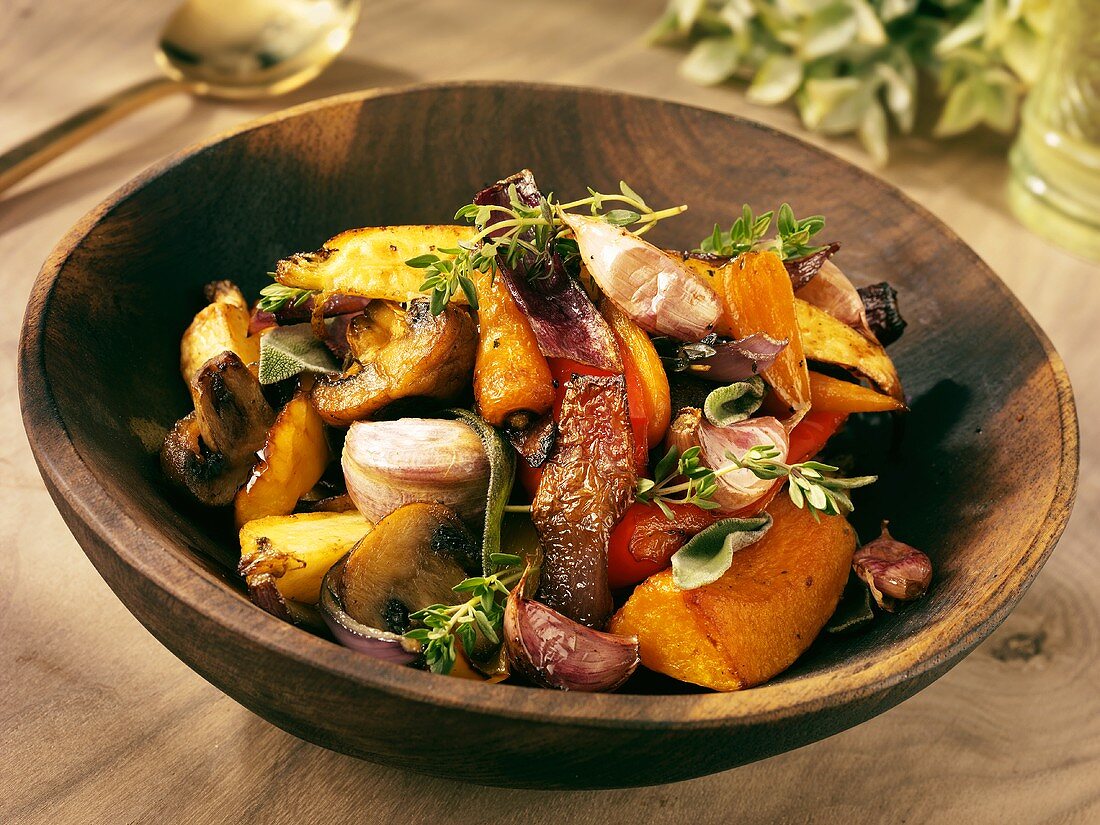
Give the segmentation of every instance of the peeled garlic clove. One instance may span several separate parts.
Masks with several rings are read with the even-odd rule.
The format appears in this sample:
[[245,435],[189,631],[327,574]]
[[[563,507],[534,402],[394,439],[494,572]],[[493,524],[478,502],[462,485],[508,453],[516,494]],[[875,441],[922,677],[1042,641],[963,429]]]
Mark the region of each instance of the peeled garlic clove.
[[522,596],[523,582],[509,595],[504,617],[504,642],[511,667],[534,683],[544,687],[585,692],[611,691],[622,685],[636,669],[640,661],[637,637],[616,635],[595,630],[580,624],[538,602]]
[[683,407],[677,414],[671,423],[665,437],[665,448],[675,448],[680,455],[690,448],[699,446],[698,430],[702,419],[702,410],[692,407]]
[[403,505],[418,502],[442,504],[454,510],[468,523],[477,523],[484,513],[490,474],[490,465],[481,441],[470,427],[458,420],[405,418],[391,421],[362,421],[351,424],[344,443],[342,466],[349,495],[361,513],[376,523]]
[[722,313],[720,300],[714,290],[694,276],[682,262],[628,231],[598,218],[566,213],[562,219],[573,230],[584,264],[601,290],[616,306],[649,333],[668,336],[684,341],[697,341],[712,332]]
[[932,567],[929,557],[917,549],[896,540],[890,534],[884,521],[880,537],[858,549],[853,557],[853,570],[858,577],[865,582],[879,607],[892,612],[898,601],[912,601],[925,593],[931,581]]
[[[757,417],[721,427],[715,426],[704,418],[699,422],[698,435],[702,461],[705,466],[716,470],[729,464],[727,451],[741,459],[752,448],[759,445],[771,445],[779,450],[778,461],[786,461],[789,445],[787,433],[781,422],[773,417]],[[780,480],[758,478],[751,470],[738,469],[719,477],[717,489],[713,497],[725,512],[740,511],[763,498]]]

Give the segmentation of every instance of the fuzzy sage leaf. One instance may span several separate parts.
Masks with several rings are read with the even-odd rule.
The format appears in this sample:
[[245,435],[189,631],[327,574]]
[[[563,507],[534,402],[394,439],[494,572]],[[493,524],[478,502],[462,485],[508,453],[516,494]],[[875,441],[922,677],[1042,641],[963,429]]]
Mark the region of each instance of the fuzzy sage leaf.
[[757,375],[730,385],[716,389],[709,393],[704,403],[703,411],[708,421],[718,427],[722,427],[748,419],[760,408],[766,392],[766,386],[762,378]]
[[710,584],[722,577],[730,568],[735,553],[759,541],[772,525],[772,517],[765,513],[760,516],[749,518],[733,518],[723,519],[706,528],[691,539],[672,556],[673,581],[676,587],[682,590],[690,590]]
[[338,371],[339,367],[327,347],[315,337],[309,322],[290,326],[275,327],[261,336],[258,376],[261,385],[273,384],[305,372],[329,373]]

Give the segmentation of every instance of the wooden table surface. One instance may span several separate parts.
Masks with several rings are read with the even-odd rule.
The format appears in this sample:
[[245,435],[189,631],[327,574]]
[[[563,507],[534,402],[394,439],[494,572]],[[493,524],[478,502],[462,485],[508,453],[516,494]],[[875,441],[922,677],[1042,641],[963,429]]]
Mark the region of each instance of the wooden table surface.
[[[5,572],[0,591],[0,822],[289,822],[357,819],[369,822],[624,822],[1093,822],[1100,821],[1100,443],[1100,266],[1074,258],[1022,229],[1005,210],[1006,140],[986,134],[940,143],[917,137],[897,147],[893,162],[881,174],[946,221],[994,268],[1036,317],[1066,360],[1077,394],[1082,432],[1082,468],[1076,512],[1057,550],[1028,595],[1002,627],[958,667],[920,695],[864,725],[797,751],[717,776],[642,790],[565,793],[488,790],[360,762],[302,742],[255,717],[189,671],[139,626],[102,582],[61,521],[39,479],[21,428],[15,382],[15,352],[24,303],[40,263],[71,224],[117,186],[160,157],[219,130],[291,103],[354,89],[440,79],[520,79],[613,87],[734,112],[803,134],[792,112],[755,107],[735,88],[698,89],[677,76],[677,53],[646,48],[638,40],[662,2],[374,0],[342,61],[307,89],[271,103],[229,106],[181,98],[161,102],[81,147],[0,198],[0,252],[7,298],[0,306],[0,487],[0,534]],[[4,0],[0,5],[0,150],[87,103],[151,74],[154,36],[175,0]],[[861,165],[867,162],[854,144],[837,140],[828,148]]]

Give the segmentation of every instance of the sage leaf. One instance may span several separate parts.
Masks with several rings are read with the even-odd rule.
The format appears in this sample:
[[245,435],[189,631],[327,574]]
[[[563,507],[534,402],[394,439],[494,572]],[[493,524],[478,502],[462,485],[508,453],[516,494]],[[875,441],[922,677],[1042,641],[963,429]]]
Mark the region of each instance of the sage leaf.
[[274,384],[304,372],[330,373],[339,371],[338,365],[326,346],[314,336],[310,323],[304,323],[295,325],[275,327],[261,336],[258,378],[262,385]]
[[730,518],[721,520],[703,530],[690,540],[672,556],[673,583],[681,590],[690,590],[713,583],[723,576],[730,568],[734,553],[757,542],[772,526],[772,517],[765,513],[760,516],[749,518]]
[[758,374],[745,380],[713,390],[707,397],[704,403],[703,410],[708,421],[715,426],[724,427],[747,419],[760,408],[766,391],[765,383]]
[[836,609],[823,630],[830,634],[844,634],[853,632],[864,627],[874,620],[875,615],[871,603],[871,594],[869,589],[855,574],[851,573]]

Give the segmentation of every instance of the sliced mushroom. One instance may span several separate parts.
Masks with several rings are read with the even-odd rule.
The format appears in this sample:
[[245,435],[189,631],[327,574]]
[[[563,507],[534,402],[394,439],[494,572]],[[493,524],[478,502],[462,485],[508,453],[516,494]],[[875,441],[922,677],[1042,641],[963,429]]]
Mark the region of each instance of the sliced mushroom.
[[259,383],[237,355],[227,351],[207,361],[192,381],[191,390],[197,409],[176,423],[166,436],[161,452],[161,463],[168,478],[189,490],[200,502],[213,506],[229,504],[238,490],[248,479],[257,451],[263,447],[268,431],[274,419],[274,412],[263,396]]
[[451,589],[467,576],[463,564],[468,565],[478,558],[477,543],[455,512],[441,505],[417,503],[401,507],[377,523],[374,530],[361,541],[348,556],[336,586],[337,593],[345,611],[355,620],[367,626],[395,633],[403,633],[409,628],[409,615],[432,604],[446,604],[455,601],[456,595]]
[[468,381],[473,369],[477,339],[476,325],[466,309],[449,304],[439,316],[432,316],[428,299],[414,299],[404,312],[383,302],[374,302],[349,331],[348,340],[357,361],[343,376],[320,376],[312,391],[311,400],[327,423],[343,426],[371,415],[394,400],[411,397],[447,398],[457,394]]

